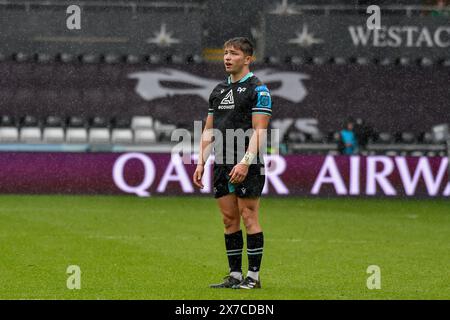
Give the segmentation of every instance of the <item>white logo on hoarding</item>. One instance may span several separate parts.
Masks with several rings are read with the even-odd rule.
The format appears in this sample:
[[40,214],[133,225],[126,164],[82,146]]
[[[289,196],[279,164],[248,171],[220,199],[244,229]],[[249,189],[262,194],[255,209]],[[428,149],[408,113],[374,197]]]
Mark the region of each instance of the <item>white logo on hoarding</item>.
[[159,31],[160,32],[154,32],[154,37],[152,38],[147,39],[146,42],[149,43],[156,44],[161,47],[168,47],[172,44],[177,44],[181,42],[181,40],[173,38],[172,37],[173,32],[167,32],[166,24],[164,23],[163,22]]
[[269,12],[274,14],[281,15],[286,15],[295,14],[299,13],[299,11],[295,9],[294,5],[292,5],[288,4],[288,0],[282,0],[281,3],[278,3],[274,11]]
[[391,176],[397,169],[404,191],[407,196],[412,196],[416,195],[419,181],[423,180],[427,194],[430,196],[435,196],[439,195],[441,188],[446,185],[441,195],[448,196],[450,184],[445,185],[444,176],[448,166],[448,158],[442,158],[439,166],[438,173],[434,173],[430,164],[430,159],[426,157],[419,157],[416,167],[413,169],[409,167],[405,157],[372,156],[365,158],[366,163],[365,180],[365,189],[361,187],[360,172],[362,156],[354,156],[350,157],[349,187],[345,184],[344,177],[341,172],[334,156],[327,156],[325,159],[318,175],[311,190],[311,194],[320,194],[321,187],[325,184],[331,184],[334,188],[337,195],[376,195],[379,188],[384,195],[394,196],[398,194],[391,180]]
[[[123,192],[136,195],[142,197],[150,197],[149,189],[155,181],[156,173],[156,168],[154,163],[150,156],[142,153],[127,153],[118,157],[114,164],[112,174],[115,185]],[[194,188],[180,154],[173,153],[165,168],[160,169],[164,171],[156,189],[156,192],[161,194],[165,193],[169,182],[177,182],[181,188],[181,193],[194,193]],[[284,173],[286,166],[285,159],[278,155],[264,155],[264,161],[266,164],[264,194],[268,193],[268,184],[270,183],[277,194],[288,194],[289,192],[286,186],[279,176]],[[139,160],[144,168],[144,172],[142,180],[139,184],[133,186],[127,183],[125,179],[124,170],[126,163],[132,159]],[[202,181],[205,187],[204,190],[200,190],[201,193],[209,193],[212,189],[212,164],[214,161],[214,156],[210,156],[207,163]],[[197,154],[191,154],[193,160],[199,159]]]
[[281,82],[281,85],[276,89],[270,91],[272,96],[277,96],[283,98],[292,102],[297,103],[301,102],[307,96],[308,92],[304,84],[303,85],[303,80],[307,80],[310,79],[310,76],[303,73],[295,72],[283,71],[279,72],[272,69],[264,69],[255,71],[256,75],[262,82],[267,84],[273,82]]
[[[144,154],[140,153],[129,153],[120,156],[114,164],[113,169],[113,179],[116,185],[123,191],[129,193],[133,193],[141,197],[150,196],[150,194],[147,190],[152,184],[155,178],[156,172],[155,166],[152,160]],[[140,161],[144,166],[145,170],[145,174],[143,179],[139,185],[133,186],[129,185],[125,180],[124,175],[124,169],[127,162],[132,159],[136,159]]]
[[[204,100],[208,101],[211,92],[215,86],[214,82],[210,79],[204,78],[185,72],[173,69],[162,68],[155,71],[136,72],[129,75],[128,78],[133,79],[137,79],[138,81],[135,88],[136,92],[145,100],[149,101],[160,98],[172,97],[176,95],[200,95]],[[184,83],[195,86],[198,88],[172,88],[164,87],[160,82],[170,82]]]
[[[160,98],[165,98],[177,95],[197,95],[208,101],[211,92],[220,80],[199,77],[190,73],[168,68],[164,68],[153,71],[137,72],[129,75],[128,78],[138,80],[135,90],[144,100],[149,101]],[[310,79],[310,76],[299,72],[282,71],[278,71],[271,69],[261,69],[254,72],[257,77],[265,84],[277,82],[282,84],[275,89],[271,90],[271,95],[283,98],[294,103],[299,103],[305,98],[308,92],[302,80]],[[169,88],[162,85],[162,81],[167,82],[185,83],[190,86],[194,86],[197,88]]]
[[436,28],[434,32],[426,27],[410,26],[397,26],[382,26],[378,29],[371,30],[363,26],[349,26],[348,29],[352,42],[355,47],[361,46],[364,47],[368,46],[379,47],[418,47],[436,47],[445,48],[450,47],[450,40],[445,41],[445,39],[449,39],[450,33],[450,26],[441,26]]
[[308,28],[306,24],[304,24],[301,32],[296,32],[297,37],[289,40],[288,41],[289,44],[296,44],[302,47],[309,47],[315,44],[319,44],[324,42],[323,40],[318,38],[314,38],[314,34],[310,33],[308,33]]

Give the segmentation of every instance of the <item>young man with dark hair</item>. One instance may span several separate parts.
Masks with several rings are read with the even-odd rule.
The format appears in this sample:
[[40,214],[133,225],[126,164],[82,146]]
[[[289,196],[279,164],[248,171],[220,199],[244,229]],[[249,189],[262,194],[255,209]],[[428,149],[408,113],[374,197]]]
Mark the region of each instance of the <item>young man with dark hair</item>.
[[[263,232],[258,220],[258,212],[261,193],[265,182],[263,152],[269,122],[272,112],[272,103],[269,91],[265,85],[248,69],[253,57],[253,44],[246,38],[238,37],[226,41],[224,45],[224,62],[225,70],[229,75],[227,79],[216,86],[210,95],[208,115],[203,133],[201,138],[199,159],[193,178],[194,184],[203,189],[202,179],[205,163],[211,151],[213,137],[215,150],[214,177],[214,194],[221,212],[224,225],[225,243],[229,266],[229,273],[221,283],[211,285],[212,288],[225,288],[246,289],[261,288],[259,273],[263,251],[264,239]],[[240,227],[241,216],[246,229],[247,239],[248,271],[246,278],[242,277],[242,265],[243,235]],[[241,142],[242,148],[234,143],[236,138]]]

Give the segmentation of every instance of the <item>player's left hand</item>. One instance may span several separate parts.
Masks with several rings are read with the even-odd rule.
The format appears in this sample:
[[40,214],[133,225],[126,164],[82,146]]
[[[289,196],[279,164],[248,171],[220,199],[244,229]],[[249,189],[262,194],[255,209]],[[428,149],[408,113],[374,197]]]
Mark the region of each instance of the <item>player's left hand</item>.
[[229,174],[230,178],[230,183],[237,184],[241,183],[245,178],[247,176],[248,170],[249,167],[247,165],[238,163],[240,164],[235,165]]

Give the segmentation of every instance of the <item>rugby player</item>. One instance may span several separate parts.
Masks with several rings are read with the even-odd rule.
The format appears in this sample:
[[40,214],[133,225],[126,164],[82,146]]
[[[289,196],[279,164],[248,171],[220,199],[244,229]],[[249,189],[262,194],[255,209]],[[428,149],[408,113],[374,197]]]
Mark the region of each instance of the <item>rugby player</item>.
[[[229,273],[220,283],[209,285],[213,288],[253,289],[262,287],[259,273],[263,254],[264,240],[263,231],[258,219],[260,200],[265,181],[263,156],[269,121],[272,114],[272,103],[269,89],[248,69],[253,59],[254,46],[247,38],[239,37],[226,41],[224,45],[224,66],[228,77],[214,88],[210,95],[208,113],[200,144],[199,158],[193,178],[194,184],[200,188],[204,187],[201,180],[204,172],[204,166],[214,145],[215,155],[213,170],[214,194],[223,219],[225,244],[229,267]],[[242,272],[243,234],[241,228],[241,217],[245,227],[247,244],[248,272],[244,278]]]

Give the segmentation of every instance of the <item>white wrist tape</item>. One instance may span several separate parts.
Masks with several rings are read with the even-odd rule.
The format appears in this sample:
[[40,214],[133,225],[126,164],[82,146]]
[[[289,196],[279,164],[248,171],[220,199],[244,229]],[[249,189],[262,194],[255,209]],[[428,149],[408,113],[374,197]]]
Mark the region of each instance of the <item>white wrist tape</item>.
[[248,166],[252,163],[254,158],[255,158],[256,154],[252,153],[247,151],[246,153],[240,162],[242,164],[248,165]]

